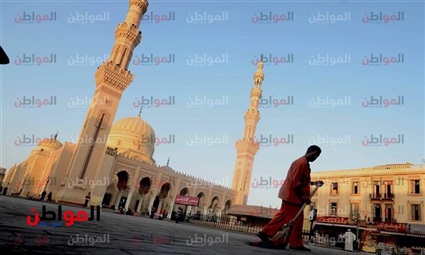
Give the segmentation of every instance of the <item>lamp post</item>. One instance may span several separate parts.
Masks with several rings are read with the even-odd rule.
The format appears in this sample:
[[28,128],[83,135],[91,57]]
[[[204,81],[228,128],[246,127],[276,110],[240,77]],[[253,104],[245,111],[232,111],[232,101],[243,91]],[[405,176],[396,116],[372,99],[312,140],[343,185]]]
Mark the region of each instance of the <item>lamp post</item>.
[[[364,210],[361,211],[355,210],[352,213],[352,218],[354,218],[356,223],[356,235],[357,247],[357,251],[360,251],[360,247],[359,228],[361,218],[361,214],[359,213],[366,213],[366,211]],[[365,217],[366,219],[366,216]]]

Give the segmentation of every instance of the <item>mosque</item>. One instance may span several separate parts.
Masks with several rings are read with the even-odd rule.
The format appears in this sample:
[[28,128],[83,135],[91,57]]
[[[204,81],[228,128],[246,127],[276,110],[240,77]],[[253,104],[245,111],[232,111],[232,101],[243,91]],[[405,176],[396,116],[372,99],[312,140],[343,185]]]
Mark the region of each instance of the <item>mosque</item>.
[[135,48],[141,42],[142,36],[139,30],[140,22],[148,7],[148,0],[130,0],[128,12],[124,22],[119,23],[115,31],[115,41],[109,59],[99,66],[95,75],[96,88],[77,143],[66,142],[62,143],[57,139],[58,133],[53,137],[44,139],[30,154],[27,159],[8,170],[3,181],[3,186],[7,186],[9,191],[24,197],[33,195],[37,196],[43,192],[52,193],[52,200],[58,203],[82,205],[89,191],[92,197],[88,205],[101,205],[115,208],[124,207],[140,212],[151,212],[153,207],[158,212],[165,212],[168,217],[181,205],[186,205],[187,212],[219,216],[227,213],[234,204],[246,205],[250,186],[254,157],[259,148],[259,143],[254,140],[257,124],[260,118],[258,107],[262,92],[261,86],[264,78],[262,61],[258,63],[258,68],[254,75],[254,83],[250,93],[250,104],[245,116],[245,128],[243,138],[236,142],[236,158],[232,187],[226,187],[194,177],[172,169],[167,162],[166,166],[158,166],[153,158],[155,147],[155,131],[147,122],[142,119],[141,114],[114,121],[115,116],[122,94],[133,80],[134,76],[128,69]]

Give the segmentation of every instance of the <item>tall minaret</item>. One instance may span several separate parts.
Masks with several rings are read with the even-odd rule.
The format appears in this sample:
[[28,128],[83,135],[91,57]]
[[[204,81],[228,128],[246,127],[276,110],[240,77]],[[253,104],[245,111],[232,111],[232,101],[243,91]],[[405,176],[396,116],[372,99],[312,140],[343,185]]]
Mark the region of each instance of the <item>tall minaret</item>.
[[236,162],[233,179],[232,188],[238,192],[235,204],[241,204],[246,205],[248,197],[251,180],[254,158],[260,146],[258,141],[254,141],[256,126],[260,118],[260,113],[258,110],[259,102],[261,98],[262,94],[261,86],[264,79],[263,69],[264,63],[260,60],[257,70],[254,75],[254,84],[251,90],[250,95],[251,99],[249,108],[245,115],[244,137],[236,142],[236,147],[237,153]]
[[[148,0],[129,0],[129,9],[125,21],[121,23],[119,23],[115,31],[115,42],[110,55],[111,57],[98,68],[95,75],[96,89],[82,128],[75,152],[72,156],[66,176],[64,177],[67,181],[72,180],[83,179],[94,180],[102,177],[96,176],[105,156],[107,139],[123,92],[130,84],[133,80],[134,76],[128,69],[135,47],[141,42],[141,33],[139,30],[140,21],[147,10],[148,4]],[[74,200],[76,189],[66,191],[69,187],[65,184],[65,189],[58,199],[64,201]],[[78,198],[81,203],[81,193]]]

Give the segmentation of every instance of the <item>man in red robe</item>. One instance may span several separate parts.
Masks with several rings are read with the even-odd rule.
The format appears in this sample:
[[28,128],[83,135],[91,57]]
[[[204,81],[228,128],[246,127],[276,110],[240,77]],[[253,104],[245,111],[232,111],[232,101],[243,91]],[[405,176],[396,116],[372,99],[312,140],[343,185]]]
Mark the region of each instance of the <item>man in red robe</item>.
[[[276,214],[270,222],[264,226],[262,231],[260,231],[257,235],[262,241],[267,242],[279,231],[282,229],[283,225],[293,219],[301,208],[303,203],[310,204],[310,183],[311,179],[310,174],[311,170],[308,162],[314,162],[321,154],[321,150],[317,145],[312,145],[307,150],[306,154],[293,162],[288,171],[286,179],[280,189],[278,197],[283,200],[280,211]],[[294,223],[292,231],[288,238],[290,249],[306,251],[312,251],[303,245],[302,232],[304,217],[302,213]]]

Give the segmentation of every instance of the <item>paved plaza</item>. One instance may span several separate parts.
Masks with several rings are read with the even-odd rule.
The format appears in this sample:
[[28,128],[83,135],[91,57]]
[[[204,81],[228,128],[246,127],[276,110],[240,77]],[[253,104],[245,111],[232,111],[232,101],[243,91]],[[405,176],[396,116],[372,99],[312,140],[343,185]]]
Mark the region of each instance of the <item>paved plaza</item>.
[[[77,220],[85,214],[91,218],[91,209],[81,207],[61,205],[62,221],[58,221],[58,204],[48,203],[0,195],[0,212],[1,216],[0,225],[0,254],[114,254],[118,255],[125,254],[237,254],[322,254],[330,255],[335,254],[354,254],[340,250],[308,245],[312,252],[302,252],[290,250],[272,250],[249,246],[245,242],[256,239],[255,235],[225,231],[220,229],[209,228],[187,223],[177,223],[167,220],[158,220],[142,217],[116,214],[106,210],[100,211],[99,219],[95,208],[92,221],[72,221]],[[35,213],[42,217],[42,205],[46,205],[46,217],[55,217],[52,213],[56,214],[56,221],[45,221],[44,226],[41,221],[35,226],[29,226],[37,223]],[[31,212],[33,207],[36,212]]]

